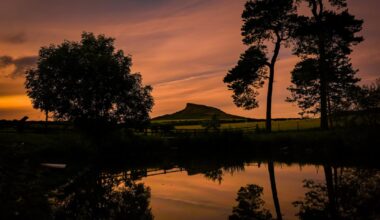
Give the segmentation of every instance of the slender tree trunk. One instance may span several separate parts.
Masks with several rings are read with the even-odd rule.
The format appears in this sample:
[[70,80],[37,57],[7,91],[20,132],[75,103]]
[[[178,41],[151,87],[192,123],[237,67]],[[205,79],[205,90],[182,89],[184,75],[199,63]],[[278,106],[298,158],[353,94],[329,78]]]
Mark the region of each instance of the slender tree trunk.
[[329,200],[328,207],[332,219],[337,219],[337,218],[336,200],[334,187],[333,176],[331,166],[325,165],[324,166],[324,170],[326,182],[328,199]]
[[321,119],[321,123],[320,123],[322,131],[323,130],[327,130],[328,128],[328,123],[327,104],[327,89],[325,61],[325,52],[324,47],[323,45],[320,49],[320,56],[319,60],[320,72],[320,101]]
[[[324,33],[323,29],[324,29],[322,21],[323,12],[324,10],[323,1],[321,0],[313,0],[312,3],[313,6],[312,11],[313,14],[316,19],[319,26],[319,30],[320,32],[318,38],[318,45],[319,59],[318,59],[320,79],[320,111],[321,115],[320,120],[320,126],[322,130],[327,130],[328,128],[328,124],[327,101],[327,78],[326,76],[327,72],[326,57]],[[319,11],[318,9],[319,6]]]
[[277,39],[274,51],[269,68],[270,70],[268,84],[267,100],[266,119],[266,130],[269,134],[272,130],[272,105],[273,85],[274,81],[275,69],[275,64],[277,60],[281,46],[281,40],[280,36],[277,36]]
[[272,119],[271,113],[272,103],[273,85],[274,77],[274,69],[271,65],[270,70],[270,72],[268,84],[267,101],[266,118],[266,130],[269,134],[272,130],[272,123],[271,119]]
[[282,220],[282,216],[280,208],[280,205],[278,197],[276,183],[275,176],[274,165],[273,161],[269,161],[268,164],[268,168],[270,179],[271,188],[274,202],[275,210],[276,210],[277,220]]

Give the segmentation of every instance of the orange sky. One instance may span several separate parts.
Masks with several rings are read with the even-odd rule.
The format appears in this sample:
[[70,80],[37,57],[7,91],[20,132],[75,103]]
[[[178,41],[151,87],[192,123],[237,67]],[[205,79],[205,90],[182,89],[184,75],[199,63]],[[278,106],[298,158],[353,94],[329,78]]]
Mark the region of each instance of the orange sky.
[[[210,105],[220,108],[226,112],[250,117],[261,118],[265,116],[265,87],[260,96],[260,108],[249,111],[236,108],[231,100],[231,93],[222,81],[227,71],[234,66],[245,47],[241,42],[240,29],[242,24],[240,16],[242,12],[245,0],[188,0],[184,1],[172,0],[114,0],[110,1],[96,0],[75,1],[71,0],[60,1],[36,0],[2,0],[0,12],[0,57],[9,56],[12,64],[6,66],[0,62],[0,119],[9,119],[20,118],[27,115],[34,119],[43,119],[43,115],[32,109],[30,102],[25,95],[24,86],[23,68],[33,62],[40,47],[55,43],[61,43],[64,39],[79,40],[82,30],[115,37],[118,48],[133,56],[133,71],[142,73],[144,84],[151,84],[154,89],[153,93],[155,105],[151,116],[156,116],[180,110],[189,102]],[[369,0],[361,1],[349,0],[349,10],[358,17],[365,20],[363,34],[365,42],[354,48],[352,58],[354,67],[360,69],[360,76],[365,84],[379,77],[380,57],[379,45],[380,29],[378,23],[380,16],[377,11],[380,6],[379,0]],[[273,117],[297,117],[297,107],[284,101],[289,94],[286,89],[290,84],[290,72],[298,58],[292,56],[289,50],[282,50],[276,69],[273,110]]]

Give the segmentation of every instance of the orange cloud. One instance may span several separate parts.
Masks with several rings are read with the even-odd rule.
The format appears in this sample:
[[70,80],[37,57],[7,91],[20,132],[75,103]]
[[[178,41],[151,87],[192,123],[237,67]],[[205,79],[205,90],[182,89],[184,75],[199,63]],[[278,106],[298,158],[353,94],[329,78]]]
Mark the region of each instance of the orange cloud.
[[[151,116],[169,113],[182,109],[187,101],[214,106],[230,113],[259,118],[265,117],[265,102],[266,86],[259,93],[260,108],[250,111],[245,111],[234,106],[230,92],[222,81],[228,70],[234,66],[245,47],[241,42],[240,30],[242,23],[240,17],[246,0],[189,0],[185,1],[169,0],[145,1],[135,0],[127,1],[117,0],[111,1],[93,0],[75,1],[76,7],[72,7],[73,0],[58,3],[50,1],[29,1],[17,0],[4,2],[0,10],[0,24],[10,28],[0,30],[0,56],[23,57],[36,56],[40,47],[55,43],[61,43],[64,39],[79,40],[82,30],[105,34],[116,38],[116,46],[133,56],[133,71],[142,73],[144,83],[154,85],[153,95],[156,103]],[[380,62],[380,53],[378,49],[380,34],[378,9],[380,4],[377,0],[359,1],[349,0],[350,11],[358,17],[365,20],[363,35],[366,40],[354,49],[352,57],[355,68],[359,68],[363,83],[367,83],[379,76]],[[298,108],[284,101],[289,94],[286,89],[290,84],[290,72],[297,60],[288,49],[282,51],[276,68],[275,85],[273,97],[273,117],[298,117]],[[8,78],[0,77],[0,99],[3,107],[0,107],[0,119],[11,117],[9,113],[5,114],[1,109],[15,109],[12,117],[20,118],[27,112],[38,118],[25,95],[21,95],[24,91],[22,79],[17,79],[16,83]],[[23,32],[23,38],[15,43],[9,42],[9,36],[17,36]]]

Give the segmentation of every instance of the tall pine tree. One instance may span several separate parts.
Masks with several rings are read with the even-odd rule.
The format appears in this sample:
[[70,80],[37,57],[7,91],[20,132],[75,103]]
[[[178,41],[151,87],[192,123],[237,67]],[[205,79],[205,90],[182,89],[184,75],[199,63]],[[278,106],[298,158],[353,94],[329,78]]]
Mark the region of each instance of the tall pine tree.
[[[266,128],[267,132],[271,132],[272,102],[273,85],[275,74],[275,65],[278,58],[281,47],[287,44],[290,38],[295,9],[293,0],[249,0],[245,5],[245,9],[242,15],[244,24],[242,28],[243,43],[250,47],[240,58],[236,67],[230,70],[223,81],[228,84],[229,89],[234,92],[233,98],[235,103],[238,107],[242,107],[246,109],[252,109],[258,107],[257,95],[259,94],[257,90],[263,86],[265,81],[268,79],[267,105],[266,116]],[[270,52],[268,48],[273,48],[273,51]]]
[[[362,28],[363,21],[357,19],[348,12],[346,0],[298,0],[298,2],[305,2],[311,11],[311,16],[298,16],[296,30],[293,36],[297,46],[294,49],[294,53],[302,58],[301,63],[297,64],[296,68],[293,72],[294,75],[308,68],[304,66],[312,65],[316,68],[314,73],[317,80],[309,81],[309,82],[319,82],[310,86],[310,97],[318,96],[319,100],[319,105],[317,109],[321,116],[321,129],[328,129],[328,104],[334,90],[332,84],[346,83],[346,81],[335,80],[340,77],[336,73],[343,74],[342,70],[338,70],[342,65],[334,59],[339,57],[339,60],[346,62],[343,66],[350,67],[350,65],[348,57],[352,51],[352,46],[361,42],[363,38],[356,35]],[[352,68],[346,72],[347,76],[352,74]],[[309,92],[304,92],[303,97],[307,97]],[[349,79],[355,81],[354,76]],[[295,100],[300,97],[294,96]],[[293,82],[297,81],[293,77]],[[302,108],[308,107],[300,105]]]

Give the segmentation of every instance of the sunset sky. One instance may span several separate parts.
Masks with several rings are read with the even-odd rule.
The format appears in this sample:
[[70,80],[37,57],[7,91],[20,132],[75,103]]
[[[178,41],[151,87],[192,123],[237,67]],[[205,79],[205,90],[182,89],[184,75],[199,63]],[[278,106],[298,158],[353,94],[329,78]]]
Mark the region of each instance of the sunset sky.
[[[23,73],[26,68],[34,63],[40,47],[60,43],[64,40],[79,40],[83,31],[92,32],[116,38],[116,47],[133,56],[133,71],[142,73],[144,83],[152,85],[155,103],[151,117],[178,111],[183,108],[187,102],[203,104],[217,107],[229,113],[258,118],[265,118],[265,99],[266,87],[260,92],[260,108],[248,112],[234,106],[231,95],[223,81],[226,72],[235,65],[240,55],[246,48],[241,41],[240,29],[242,24],[241,17],[245,0],[82,0],[1,0],[0,15],[0,119],[15,119],[27,115],[34,119],[43,119],[43,115],[33,109],[28,98],[25,94]],[[360,70],[359,75],[362,79],[362,83],[367,84],[380,77],[380,25],[379,0],[349,0],[349,11],[364,21],[363,34],[365,41],[353,49],[352,60],[355,68]],[[287,50],[282,50],[276,70],[274,94],[273,117],[298,117],[298,108],[284,101],[289,94],[286,89],[290,84],[290,71],[298,59]]]

